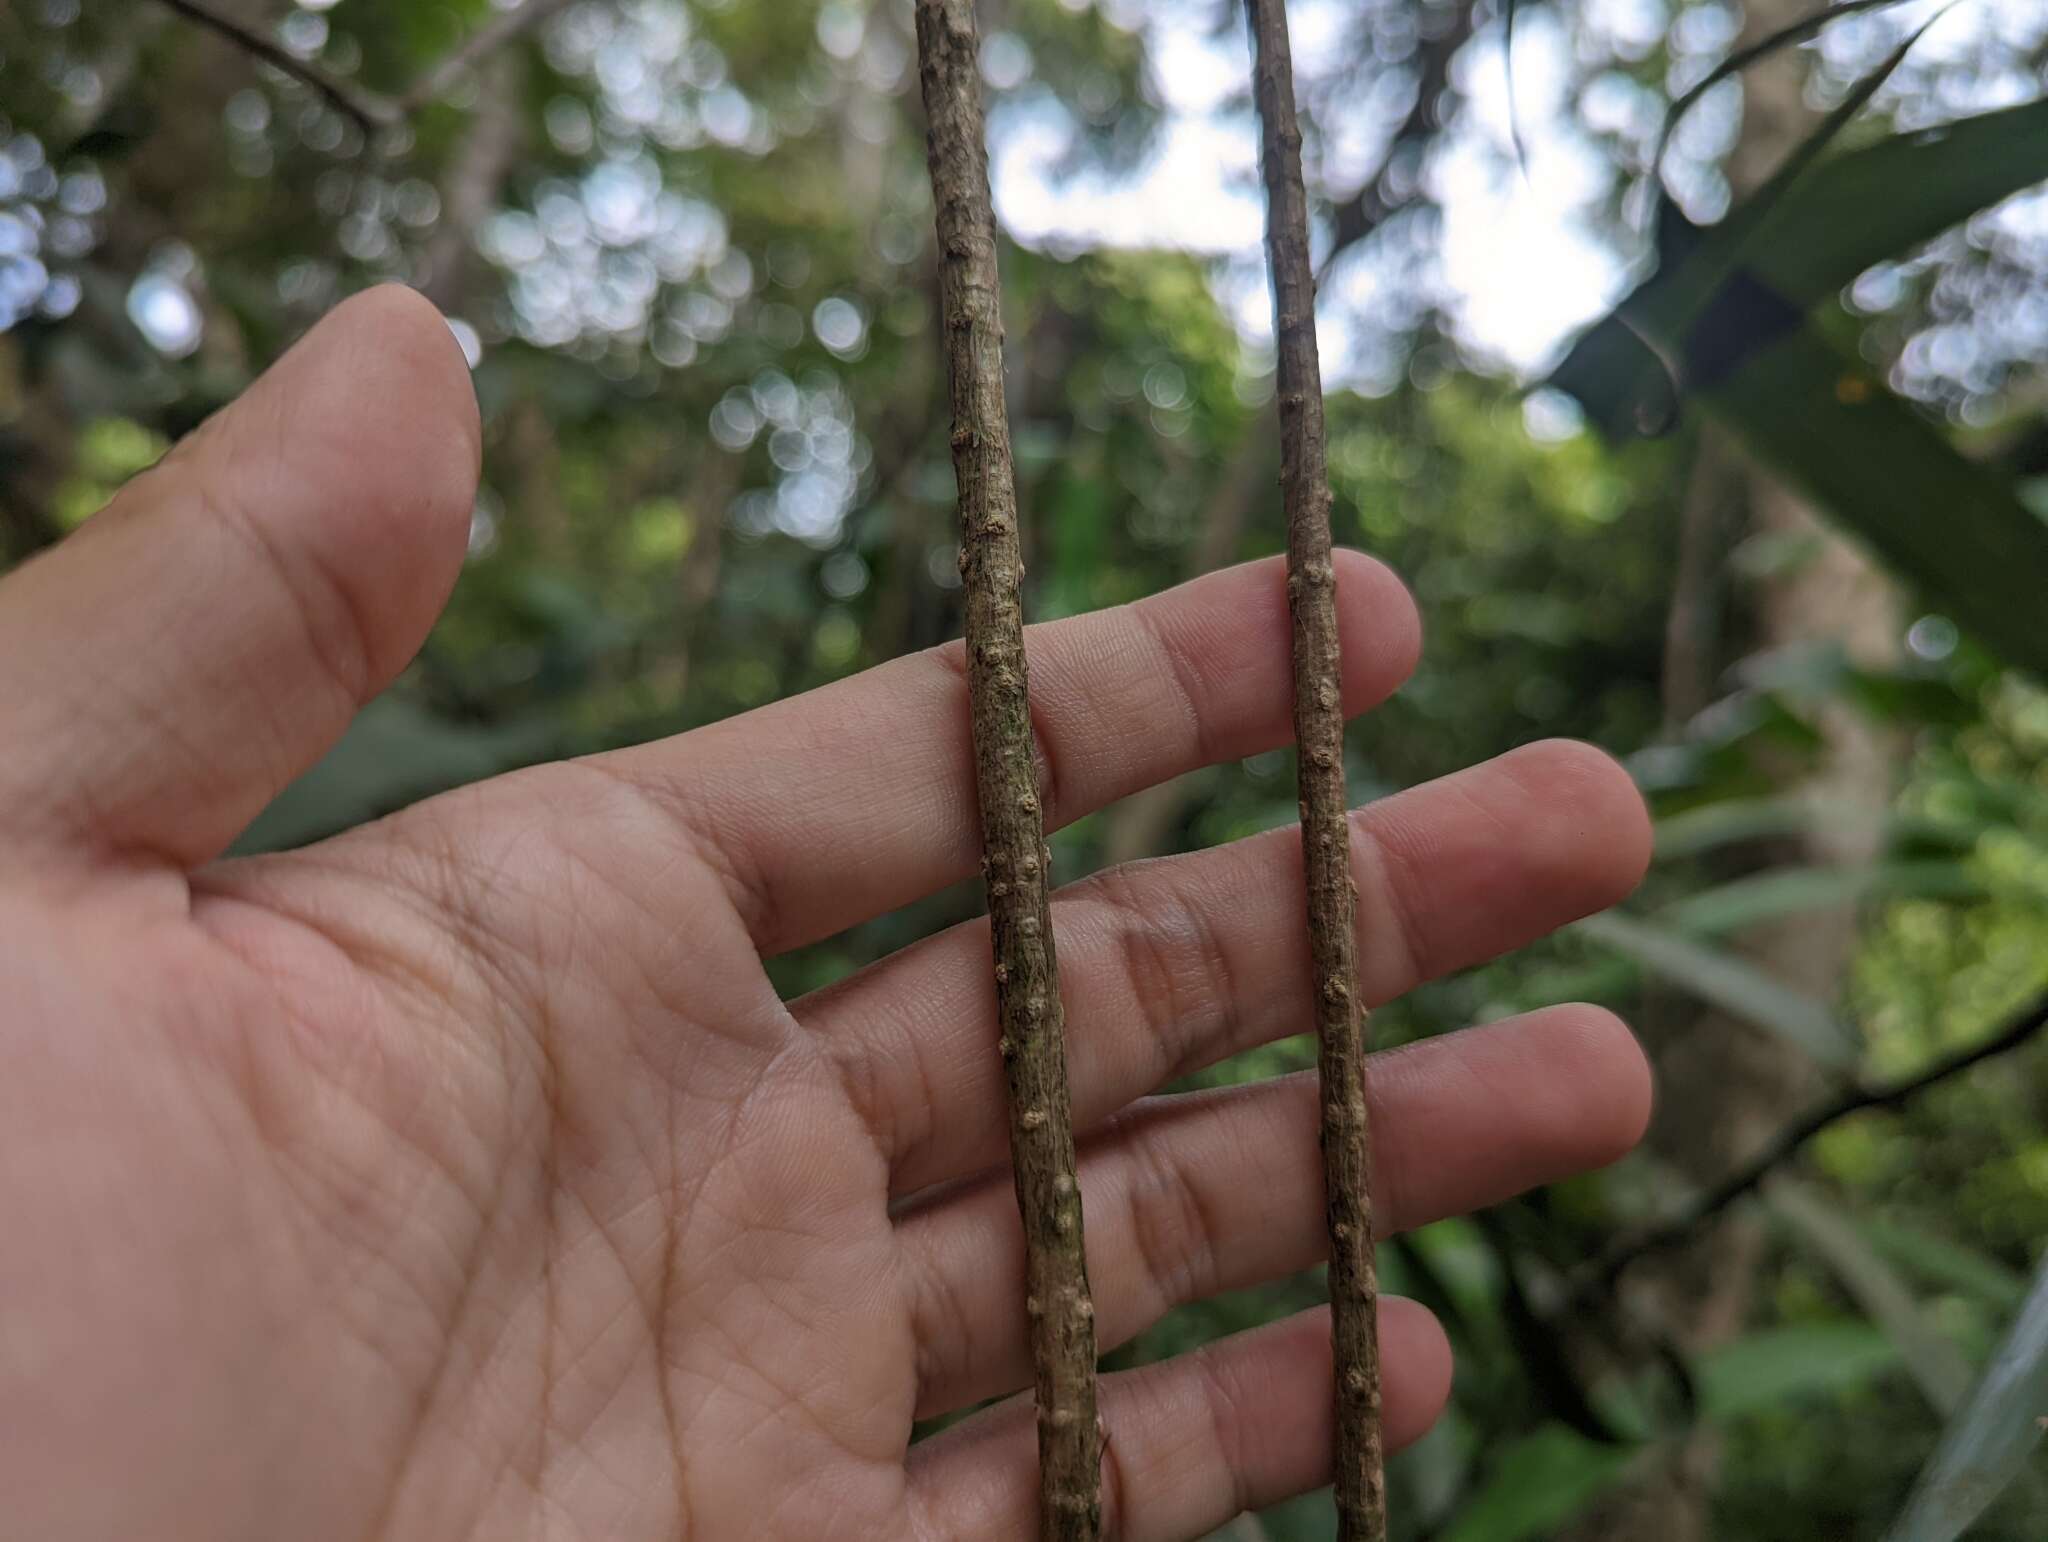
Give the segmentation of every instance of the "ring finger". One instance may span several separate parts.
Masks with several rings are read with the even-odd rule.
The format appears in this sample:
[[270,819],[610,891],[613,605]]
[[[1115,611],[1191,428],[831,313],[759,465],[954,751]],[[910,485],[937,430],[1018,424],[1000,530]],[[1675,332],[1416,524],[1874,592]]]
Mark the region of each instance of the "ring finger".
[[[1308,1267],[1326,1254],[1314,1078],[1303,1075],[1216,1091],[1145,1099],[1100,1129],[1080,1149],[1080,1178],[1099,1341],[1104,1350],[1138,1333],[1175,1306]],[[1570,1005],[1372,1056],[1367,1076],[1374,1149],[1375,1219],[1381,1235],[1501,1201],[1529,1187],[1609,1162],[1636,1143],[1648,1118],[1648,1067],[1627,1028],[1601,1008]],[[933,1196],[900,1218],[898,1236],[909,1277],[920,1378],[919,1417],[948,1411],[1028,1383],[1021,1227],[1008,1171],[999,1169]]]

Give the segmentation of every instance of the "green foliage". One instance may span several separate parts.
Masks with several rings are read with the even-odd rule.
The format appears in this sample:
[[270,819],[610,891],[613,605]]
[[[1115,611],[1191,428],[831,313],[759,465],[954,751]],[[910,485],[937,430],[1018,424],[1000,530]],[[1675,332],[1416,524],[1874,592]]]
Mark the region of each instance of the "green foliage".
[[1804,1323],[1750,1336],[1703,1357],[1699,1370],[1701,1406],[1709,1417],[1725,1420],[1780,1407],[1796,1399],[1813,1398],[1862,1382],[1895,1364],[1899,1352],[1882,1330],[1863,1322],[1839,1320]]
[[170,447],[164,438],[130,419],[108,416],[83,426],[76,443],[73,475],[56,490],[52,510],[60,526],[73,529],[104,507],[127,480],[154,464]]
[[[1961,219],[2048,175],[2048,103],[2037,102],[1974,117],[1935,132],[1895,135],[1860,150],[1818,160],[1824,147],[1904,57],[1910,39],[1848,97],[1772,181],[1720,225],[1701,233],[1679,222],[1658,271],[1580,341],[1551,377],[1611,433],[1654,432],[1668,426],[1683,392],[1732,429],[1750,449],[1941,605],[2017,663],[2048,672],[2039,631],[2026,622],[2032,597],[2048,590],[2048,525],[2020,500],[2008,477],[1961,456],[1925,418],[1892,395],[1852,350],[1803,318],[1874,263],[1904,254]],[[1926,190],[1911,199],[1893,196],[1902,185]]]
[[1852,355],[1808,328],[1759,348],[1703,392],[1702,401],[1720,420],[1731,425],[1752,452],[1839,519],[1889,565],[2014,662],[2048,675],[2048,653],[2038,629],[2024,620],[2032,598],[2048,589],[2048,524],[2021,502],[2007,479],[1957,453],[1919,413],[1891,393]]
[[1561,1426],[1550,1425],[1516,1441],[1498,1455],[1490,1481],[1461,1508],[1456,1522],[1446,1534],[1446,1542],[1525,1542],[1551,1536],[1627,1473],[1635,1452],[1595,1442]]

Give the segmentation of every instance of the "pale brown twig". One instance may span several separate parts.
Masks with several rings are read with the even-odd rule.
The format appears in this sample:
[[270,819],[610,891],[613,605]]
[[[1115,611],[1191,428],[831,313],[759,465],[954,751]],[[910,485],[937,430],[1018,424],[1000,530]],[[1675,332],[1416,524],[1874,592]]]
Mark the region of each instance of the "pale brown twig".
[[1364,1086],[1364,1018],[1358,988],[1343,749],[1343,720],[1323,394],[1315,331],[1315,279],[1309,244],[1299,128],[1284,0],[1247,0],[1254,48],[1254,93],[1262,128],[1262,169],[1268,201],[1267,240],[1275,308],[1283,493],[1288,523],[1287,557],[1302,836],[1314,1007],[1318,1032],[1335,1377],[1335,1481],[1340,1542],[1384,1542],[1386,1531],[1368,1115]]
[[1015,1185],[1026,1240],[1028,1329],[1035,1371],[1043,1542],[1095,1542],[1100,1533],[1101,1432],[1097,1422],[1093,1306],[1088,1287],[1048,891],[1050,862],[1035,767],[1020,593],[1022,553],[1004,394],[996,231],[988,179],[979,78],[979,49],[972,0],[917,0],[916,25],[939,245],[941,310],[950,385],[953,454],[959,496],[967,669],[1002,1058],[1006,1074]]

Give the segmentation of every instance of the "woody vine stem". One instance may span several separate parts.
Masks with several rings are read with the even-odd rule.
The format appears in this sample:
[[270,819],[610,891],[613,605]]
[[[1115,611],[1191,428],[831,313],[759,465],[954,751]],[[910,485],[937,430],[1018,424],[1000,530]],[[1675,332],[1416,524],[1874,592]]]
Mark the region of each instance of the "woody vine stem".
[[1100,1534],[1101,1435],[1096,1411],[1094,1310],[1088,1287],[1049,899],[1049,867],[1034,757],[1020,597],[1022,557],[1002,373],[1000,294],[979,82],[979,46],[971,0],[917,0],[916,25],[940,256],[940,299],[950,387],[953,456],[959,497],[968,681],[1002,1056],[1007,1084],[1014,1177],[1026,1242],[1026,1303],[1038,1418],[1042,1542],[1095,1542]]
[[1318,1035],[1322,1146],[1325,1168],[1335,1380],[1335,1493],[1341,1542],[1383,1542],[1387,1535],[1370,1178],[1370,1136],[1364,1088],[1364,1021],[1358,989],[1343,755],[1343,728],[1323,396],[1315,330],[1315,282],[1309,244],[1299,128],[1284,0],[1246,0],[1254,54],[1254,93],[1262,130],[1261,163],[1268,203],[1267,238],[1275,312],[1294,696],[1308,926]]

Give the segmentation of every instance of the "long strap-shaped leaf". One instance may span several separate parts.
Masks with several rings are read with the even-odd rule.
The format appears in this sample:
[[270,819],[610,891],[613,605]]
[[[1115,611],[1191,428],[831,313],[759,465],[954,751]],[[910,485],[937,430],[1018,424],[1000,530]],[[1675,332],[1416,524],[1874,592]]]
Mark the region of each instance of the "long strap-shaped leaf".
[[1679,123],[1702,97],[1719,84],[1769,56],[1811,38],[1838,19],[1862,12],[1890,7],[1904,0],[1842,0],[1842,3],[1814,11],[1737,50],[1669,105],[1651,163],[1652,175],[1658,171]]
[[1757,228],[1745,266],[1778,293],[1805,310],[1833,296],[1874,264],[1900,255],[2048,175],[2048,97],[1923,130],[1891,135],[1870,145],[1822,160],[1807,173],[1795,197],[1784,202]]
[[2026,1301],[1968,1401],[1948,1427],[1885,1542],[1954,1542],[2022,1471],[2043,1437],[2042,1420],[2048,1412],[2048,1255],[2044,1257]]
[[2048,630],[2039,625],[2043,596],[2048,596],[2048,526],[2019,500],[2011,484],[1987,467],[1961,456],[1925,417],[1883,387],[1860,361],[1807,327],[1769,346],[1716,383],[1702,398],[1708,411],[1734,431],[1754,454],[1917,585],[1930,600],[2016,664],[2048,676]]
[[[1900,42],[1879,66],[1860,79],[1763,184],[1718,224],[1703,232],[1690,225],[1664,198],[1657,223],[1661,249],[1659,269],[1586,334],[1554,372],[1550,383],[1579,397],[1595,421],[1614,434],[1663,432],[1675,421],[1680,394],[1717,365],[1694,357],[1702,337],[1720,344],[1720,358],[1796,328],[1799,316],[1821,296],[1794,297],[1775,290],[1756,270],[1764,232],[1773,230],[1776,243],[1823,232],[1808,225],[1817,210],[1804,185],[1823,155],[1948,7]],[[1840,274],[1837,288],[1892,251],[1878,251]],[[2023,186],[2048,172],[2045,166],[2014,185]]]
[[1718,225],[1696,233],[1691,247],[1630,294],[1615,312],[1583,334],[1547,382],[1578,397],[1595,423],[1616,436],[1656,429],[1672,415],[1671,382],[1659,353],[1678,353],[1714,291],[1702,275],[1742,272],[1796,315],[1828,300],[1870,267],[1908,252],[1971,216],[2048,176],[2048,97],[1918,132],[1890,136],[1870,146],[1824,159],[1805,173],[1795,196],[1784,198],[1753,223]]
[[[1691,390],[1751,451],[1922,588],[1929,598],[2015,663],[2048,675],[2048,633],[2033,622],[2048,582],[2048,526],[1999,474],[1963,458],[1923,416],[1890,394],[1859,360],[1818,333],[1804,315],[1873,264],[1897,255],[2048,174],[2048,99],[1816,160],[1809,151],[1844,120],[1841,108],[1771,184],[1720,225],[1694,235],[1684,250],[1578,341],[1549,382],[1579,398],[1595,424],[1614,436],[1658,431],[1676,416],[1680,389]],[[1896,53],[1851,99],[1865,98],[1902,55]]]
[[1860,1050],[1854,1033],[1820,1003],[1784,985],[1733,956],[1697,942],[1669,928],[1615,911],[1577,922],[1572,931],[1617,951],[1649,972],[1736,1017],[1780,1036],[1824,1067],[1845,1075],[1854,1070]]
[[1897,1347],[1905,1367],[1935,1413],[1951,1417],[1961,1405],[1973,1378],[1970,1364],[1952,1342],[1931,1323],[1910,1288],[1859,1229],[1839,1201],[1790,1176],[1781,1174],[1765,1188],[1766,1204],[1824,1262],[1872,1321],[1882,1328]]

